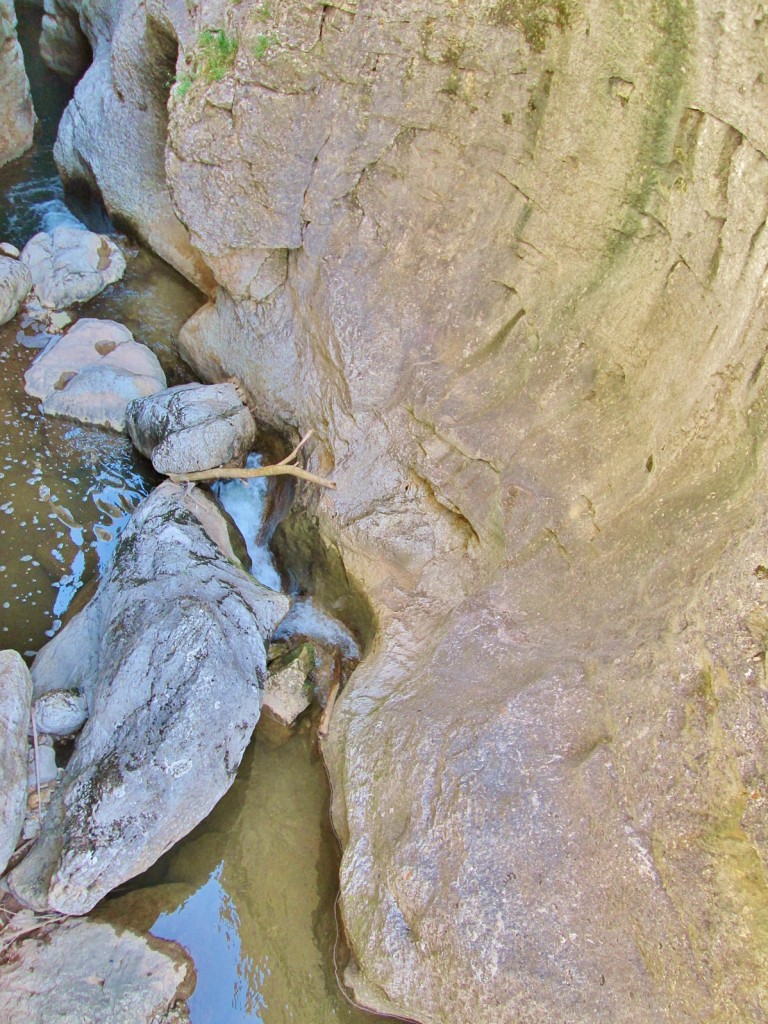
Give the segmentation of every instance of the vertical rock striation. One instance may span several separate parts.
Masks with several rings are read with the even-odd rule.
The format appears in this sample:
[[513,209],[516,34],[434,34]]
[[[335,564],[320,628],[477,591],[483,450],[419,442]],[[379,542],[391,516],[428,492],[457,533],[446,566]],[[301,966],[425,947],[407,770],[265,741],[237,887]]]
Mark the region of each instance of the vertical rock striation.
[[[766,788],[767,498],[763,442],[767,427],[768,109],[762,56],[768,28],[762,9],[732,0],[549,0],[361,0],[330,6],[299,1],[184,6],[155,0],[148,12],[181,47],[170,107],[165,168],[174,208],[220,288],[184,331],[186,355],[209,379],[237,375],[264,416],[283,429],[314,427],[321,439],[316,468],[336,475],[335,495],[307,495],[325,535],[369,595],[379,623],[376,643],[338,703],[329,742],[335,820],[344,844],[341,906],[353,959],[345,978],[366,1005],[426,1022],[634,1024],[762,1020],[768,962]],[[115,156],[92,175],[107,195]],[[132,61],[113,39],[111,63],[127,72]]]

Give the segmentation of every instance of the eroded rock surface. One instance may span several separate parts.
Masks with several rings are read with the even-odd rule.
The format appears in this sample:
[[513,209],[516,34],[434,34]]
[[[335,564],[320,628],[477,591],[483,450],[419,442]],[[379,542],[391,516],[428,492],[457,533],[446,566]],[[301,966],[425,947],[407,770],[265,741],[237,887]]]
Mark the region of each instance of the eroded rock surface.
[[20,259],[29,268],[35,295],[43,307],[58,310],[92,299],[106,287],[122,277],[126,266],[124,255],[109,237],[63,223],[49,232],[40,232],[31,238],[22,251]]
[[3,254],[0,258],[0,325],[5,324],[15,316],[21,304],[27,296],[32,285],[31,275],[27,266],[16,258]]
[[108,427],[119,432],[125,430],[126,410],[129,403],[135,399],[153,394],[165,388],[166,379],[158,359],[148,347],[135,341],[127,328],[113,321],[84,318],[79,320],[64,334],[45,349],[25,373],[25,389],[29,395],[42,399],[43,413]]
[[109,891],[146,868],[205,817],[229,787],[259,716],[266,663],[264,643],[288,608],[288,598],[263,587],[225,557],[187,507],[183,489],[167,481],[140,504],[121,537],[112,562],[93,600],[39,654],[32,668],[36,695],[54,689],[80,688],[88,702],[90,715],[44,820],[42,834],[34,848],[9,877],[13,893],[28,906],[71,914],[85,914]]
[[167,475],[192,473],[223,466],[242,465],[254,442],[256,423],[233,383],[221,383],[207,386],[193,383],[171,388],[147,398],[132,402],[127,410],[126,429],[133,443],[152,463],[157,472]]
[[17,844],[22,828],[26,809],[27,773],[27,734],[32,696],[32,681],[26,665],[19,654],[12,650],[0,651],[0,875],[5,870],[7,863]]
[[12,950],[7,962],[0,966],[0,1016],[6,1024],[50,1024],[55,1021],[77,1024],[181,1024],[189,1019],[185,1002],[194,987],[194,967],[177,944],[139,935],[127,929],[90,921],[66,921],[45,930],[44,934],[21,940]]
[[0,166],[21,156],[32,144],[34,127],[36,119],[20,46],[16,34],[16,15],[13,0],[0,0],[0,126]]
[[[431,1023],[566,1021],[570,1024],[734,1024],[763,1019],[768,992],[765,649],[768,380],[765,362],[768,175],[764,56],[768,22],[759,9],[733,0],[616,5],[600,0],[444,4],[429,0],[366,0],[342,5],[201,3],[194,12],[157,0],[152,16],[180,46],[179,80],[171,99],[166,171],[173,202],[220,287],[216,299],[184,329],[185,353],[205,380],[236,375],[261,415],[282,430],[318,431],[314,468],[335,473],[336,493],[304,495],[329,542],[370,597],[379,627],[374,650],[350,680],[334,714],[328,748],[343,857],[341,909],[356,964],[346,974],[358,998],[373,1007]],[[212,25],[236,41],[234,55],[218,76],[201,59],[200,31]],[[95,179],[112,188],[110,164],[101,162]],[[115,34],[114,59],[127,67]]]

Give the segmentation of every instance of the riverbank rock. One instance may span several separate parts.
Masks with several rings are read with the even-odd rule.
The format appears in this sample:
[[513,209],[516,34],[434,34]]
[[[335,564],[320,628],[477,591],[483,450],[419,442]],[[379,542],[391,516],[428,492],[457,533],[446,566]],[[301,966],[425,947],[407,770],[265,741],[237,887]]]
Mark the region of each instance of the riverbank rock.
[[27,796],[27,734],[32,696],[32,681],[25,663],[17,652],[10,650],[0,651],[0,874],[2,874],[17,844],[24,820]]
[[0,166],[21,156],[32,145],[34,127],[36,119],[21,49],[17,39],[16,28],[17,23],[13,0],[0,0],[0,122],[2,129],[0,136]]
[[149,348],[135,341],[127,328],[112,321],[84,318],[79,320],[63,335],[46,348],[25,373],[25,390],[32,396],[42,399],[42,411],[48,415],[59,416],[124,431],[127,404],[135,398],[147,396],[163,389],[166,384],[165,375],[156,356]]
[[126,429],[133,443],[152,463],[156,471],[165,475],[184,474],[226,466],[242,466],[255,440],[255,423],[234,382],[206,385],[192,383],[178,386],[130,403],[126,415]]
[[125,258],[116,244],[105,235],[100,235],[79,227],[63,224],[56,227],[50,232],[39,232],[29,240],[22,251],[20,259],[29,269],[36,298],[45,307],[56,310],[64,309],[77,303],[87,302],[123,276],[126,265]]
[[185,490],[167,481],[140,504],[120,538],[111,564],[93,600],[39,654],[32,668],[36,695],[54,688],[80,687],[88,702],[90,716],[45,818],[41,837],[26,858],[9,876],[13,893],[29,906],[83,915],[113,888],[149,867],[160,855],[204,818],[230,785],[259,716],[266,663],[264,643],[288,608],[288,598],[264,588],[224,556],[185,505]]
[[[371,602],[376,638],[336,704],[326,745],[335,824],[343,844],[340,909],[354,962],[345,974],[361,1002],[395,1015],[444,1024],[566,1021],[570,1024],[743,1024],[764,1018],[768,997],[766,618],[768,611],[768,379],[765,271],[768,264],[768,116],[764,12],[739,0],[530,2],[399,0],[337,5],[200,2],[194,9],[158,0],[153,19],[179,48],[179,78],[168,109],[167,183],[176,209],[220,284],[215,299],[185,327],[181,347],[202,380],[237,376],[261,418],[291,437],[317,429],[310,467],[334,473],[335,493],[297,489],[328,545]],[[80,171],[113,190],[111,166],[122,162],[124,119],[103,106],[96,140],[79,133]],[[234,59],[207,74],[199,32],[219,27]],[[126,71],[131,53],[114,34],[110,55]],[[118,17],[125,24],[136,8],[126,0]]]
[[267,710],[282,724],[288,726],[293,724],[296,720],[310,705],[312,697],[312,689],[308,676],[314,666],[313,650],[311,645],[306,644],[289,652],[270,666],[264,690],[263,707]]
[[0,967],[0,1018],[6,1024],[51,1024],[56,1021],[74,1024],[181,1024],[189,1019],[185,1001],[192,992],[195,982],[194,967],[180,946],[100,922],[66,921],[43,928],[40,934],[18,940]]
[[39,732],[52,736],[63,737],[71,736],[81,729],[87,718],[88,712],[85,698],[76,691],[58,689],[47,692],[34,701],[32,709],[36,728]]
[[32,285],[31,275],[26,265],[13,257],[3,254],[0,258],[0,325],[5,324],[15,316],[21,304],[26,298]]

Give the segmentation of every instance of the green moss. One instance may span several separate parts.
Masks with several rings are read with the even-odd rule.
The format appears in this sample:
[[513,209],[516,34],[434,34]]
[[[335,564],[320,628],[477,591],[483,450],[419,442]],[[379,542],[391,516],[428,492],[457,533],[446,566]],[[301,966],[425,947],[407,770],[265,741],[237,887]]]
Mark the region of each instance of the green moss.
[[252,54],[258,60],[262,59],[270,49],[278,43],[278,38],[273,34],[259,34],[252,46]]
[[500,0],[491,11],[491,19],[494,24],[516,28],[523,33],[527,43],[534,52],[539,53],[544,50],[551,28],[554,27],[562,31],[571,25],[573,10],[572,0]]
[[675,167],[675,160],[687,155],[681,151],[689,147],[679,145],[684,92],[693,30],[693,13],[686,0],[654,0],[651,8],[657,41],[648,59],[649,65],[654,68],[650,91],[645,104],[645,116],[631,182],[626,199],[624,218],[607,249],[610,260],[623,253],[642,225],[644,216],[649,213],[652,200],[661,185],[672,185],[681,175],[678,170],[671,182],[667,181],[670,166]]

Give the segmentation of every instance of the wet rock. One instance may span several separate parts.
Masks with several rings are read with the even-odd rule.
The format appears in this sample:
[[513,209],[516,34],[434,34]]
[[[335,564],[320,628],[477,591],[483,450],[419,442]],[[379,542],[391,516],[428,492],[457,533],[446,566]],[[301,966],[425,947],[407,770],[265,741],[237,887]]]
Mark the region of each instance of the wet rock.
[[104,426],[117,431],[125,430],[125,409],[131,400],[154,393],[165,387],[165,376],[157,358],[146,346],[135,342],[129,329],[112,321],[84,318],[79,320],[60,338],[54,340],[33,363],[25,375],[25,388],[28,394],[43,400],[43,412]]
[[[0,969],[0,1018],[7,1024],[49,1024],[54,1021],[82,1024],[159,1024],[172,1019],[179,1022],[189,1020],[184,1001],[194,988],[195,976],[191,961],[177,944],[139,935],[127,929],[89,920],[61,922],[52,926],[39,921],[40,933],[16,940]],[[18,930],[33,927],[38,922],[26,917],[18,921]]]
[[16,259],[8,255],[2,255],[0,259],[0,325],[6,323],[15,316],[21,304],[27,296],[31,287],[31,276],[27,267]]
[[17,844],[24,820],[27,795],[27,733],[32,695],[32,683],[29,672],[21,656],[15,650],[0,651],[0,875],[4,871],[9,858]]
[[223,466],[242,465],[255,439],[255,423],[234,382],[204,386],[195,383],[177,386],[131,403],[126,414],[126,429],[134,444],[153,464],[157,472],[165,474],[184,474]]
[[32,237],[22,251],[20,259],[29,268],[35,295],[43,306],[52,309],[64,309],[76,303],[85,302],[99,294],[104,288],[122,277],[126,266],[124,255],[111,239],[79,227],[63,224],[54,228],[52,232],[41,232]]
[[[148,5],[133,1],[100,3],[95,16],[92,9],[79,20],[93,52],[93,62],[83,76],[60,122],[54,153],[61,176],[67,186],[89,190],[98,187],[108,212],[119,217],[141,240],[196,285],[210,294],[214,284],[210,270],[191,243],[188,231],[174,211],[165,176],[165,153],[169,85],[174,76],[178,46],[193,45],[199,30],[190,11],[183,4],[175,6],[175,18],[169,18],[164,2]],[[81,0],[56,0],[57,5],[81,11]],[[141,153],[141,160],[124,159],[129,152]]]
[[85,693],[91,713],[48,811],[38,843],[9,877],[15,895],[30,906],[84,914],[111,889],[150,866],[171,845],[192,829],[230,786],[259,715],[266,662],[264,643],[288,608],[288,599],[262,586],[222,555],[185,504],[185,489],[167,482],[155,490],[136,510],[119,541],[112,562],[93,600],[39,653],[32,668],[37,693],[77,685]]
[[291,652],[270,666],[270,670],[265,684],[263,705],[282,725],[292,725],[302,712],[310,706],[312,693],[308,677],[314,665],[313,648],[307,644]]
[[317,641],[330,647],[339,649],[346,659],[359,660],[360,656],[359,645],[350,631],[341,621],[327,612],[312,597],[300,597],[293,601],[289,612],[282,621],[275,632],[274,637],[275,641],[303,638]]
[[35,116],[21,49],[17,39],[16,30],[17,23],[13,0],[0,0],[0,123],[3,129],[0,138],[0,166],[21,156],[32,145]]
[[52,690],[37,698],[33,704],[33,710],[35,725],[38,732],[59,737],[67,737],[76,733],[84,725],[88,715],[86,700],[79,692],[70,690]]

